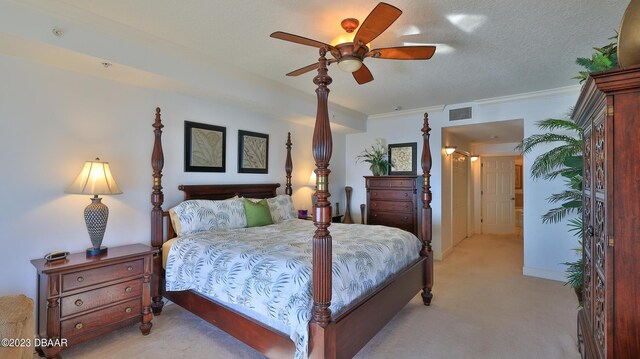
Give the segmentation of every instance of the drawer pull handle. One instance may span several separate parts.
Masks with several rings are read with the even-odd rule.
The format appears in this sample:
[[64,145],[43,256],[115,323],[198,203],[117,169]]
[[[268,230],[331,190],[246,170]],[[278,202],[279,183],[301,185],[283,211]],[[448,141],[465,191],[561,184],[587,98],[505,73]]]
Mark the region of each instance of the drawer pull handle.
[[132,308],[131,307],[127,307],[125,310],[126,313],[131,313],[132,312]]
[[132,271],[133,269],[133,267],[132,266],[128,266],[127,269],[128,271]]
[[377,203],[374,203],[373,206],[376,207],[377,207]]
[[80,276],[78,277],[77,278],[77,282],[83,282],[84,280],[85,279],[81,276]]
[[408,197],[408,193],[404,193],[404,196],[407,197]]
[[80,322],[76,324],[75,327],[78,330],[82,329],[84,326],[85,325],[81,322]]
[[408,220],[408,217],[404,217],[405,220]]
[[126,287],[125,290],[126,293],[128,293],[132,292],[132,287]]
[[79,307],[83,305],[83,301],[80,299],[79,299],[75,301],[75,305]]

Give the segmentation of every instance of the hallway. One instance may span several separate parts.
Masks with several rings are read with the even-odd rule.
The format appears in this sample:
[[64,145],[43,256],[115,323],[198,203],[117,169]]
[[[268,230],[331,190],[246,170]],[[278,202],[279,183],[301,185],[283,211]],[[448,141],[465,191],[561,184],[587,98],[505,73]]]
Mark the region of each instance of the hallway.
[[[445,261],[435,263],[434,299],[431,307],[425,307],[418,294],[356,357],[362,359],[430,358],[435,359],[573,359],[579,357],[576,347],[576,324],[577,300],[572,290],[558,282],[522,276],[522,240],[512,236],[485,236],[466,238]],[[136,325],[105,336],[80,346],[63,351],[65,358],[243,358],[263,358],[263,356],[237,340],[175,305],[167,305],[161,316],[155,317],[151,335],[142,338]]]

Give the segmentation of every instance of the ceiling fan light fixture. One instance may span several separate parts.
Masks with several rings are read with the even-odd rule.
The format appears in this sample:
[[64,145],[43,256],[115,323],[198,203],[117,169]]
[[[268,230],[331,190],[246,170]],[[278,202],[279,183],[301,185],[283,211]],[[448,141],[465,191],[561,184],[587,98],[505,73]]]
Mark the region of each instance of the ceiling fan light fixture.
[[338,61],[338,66],[342,71],[352,73],[359,70],[362,66],[362,64],[361,60],[351,56],[347,57],[344,57]]

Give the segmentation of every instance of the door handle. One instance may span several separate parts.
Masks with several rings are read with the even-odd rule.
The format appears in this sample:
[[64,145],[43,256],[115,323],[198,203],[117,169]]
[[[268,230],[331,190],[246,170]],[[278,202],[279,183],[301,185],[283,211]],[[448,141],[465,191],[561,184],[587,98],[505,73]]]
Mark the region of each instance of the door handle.
[[515,200],[515,197],[511,197],[511,200]]

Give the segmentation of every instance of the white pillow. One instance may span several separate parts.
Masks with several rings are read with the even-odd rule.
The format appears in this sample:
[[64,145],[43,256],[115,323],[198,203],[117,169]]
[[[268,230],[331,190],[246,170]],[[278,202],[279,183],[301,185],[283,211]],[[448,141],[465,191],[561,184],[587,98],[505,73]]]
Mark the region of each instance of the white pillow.
[[203,231],[246,227],[247,223],[244,209],[243,200],[240,198],[231,198],[231,199],[215,201],[213,200],[191,200],[185,201],[174,207],[169,210],[170,217],[175,230],[178,236],[182,236],[188,234]]
[[293,218],[297,218],[296,211],[293,205],[291,197],[288,195],[279,195],[272,198],[268,198],[267,200],[272,217],[273,223],[279,223],[287,219]]

